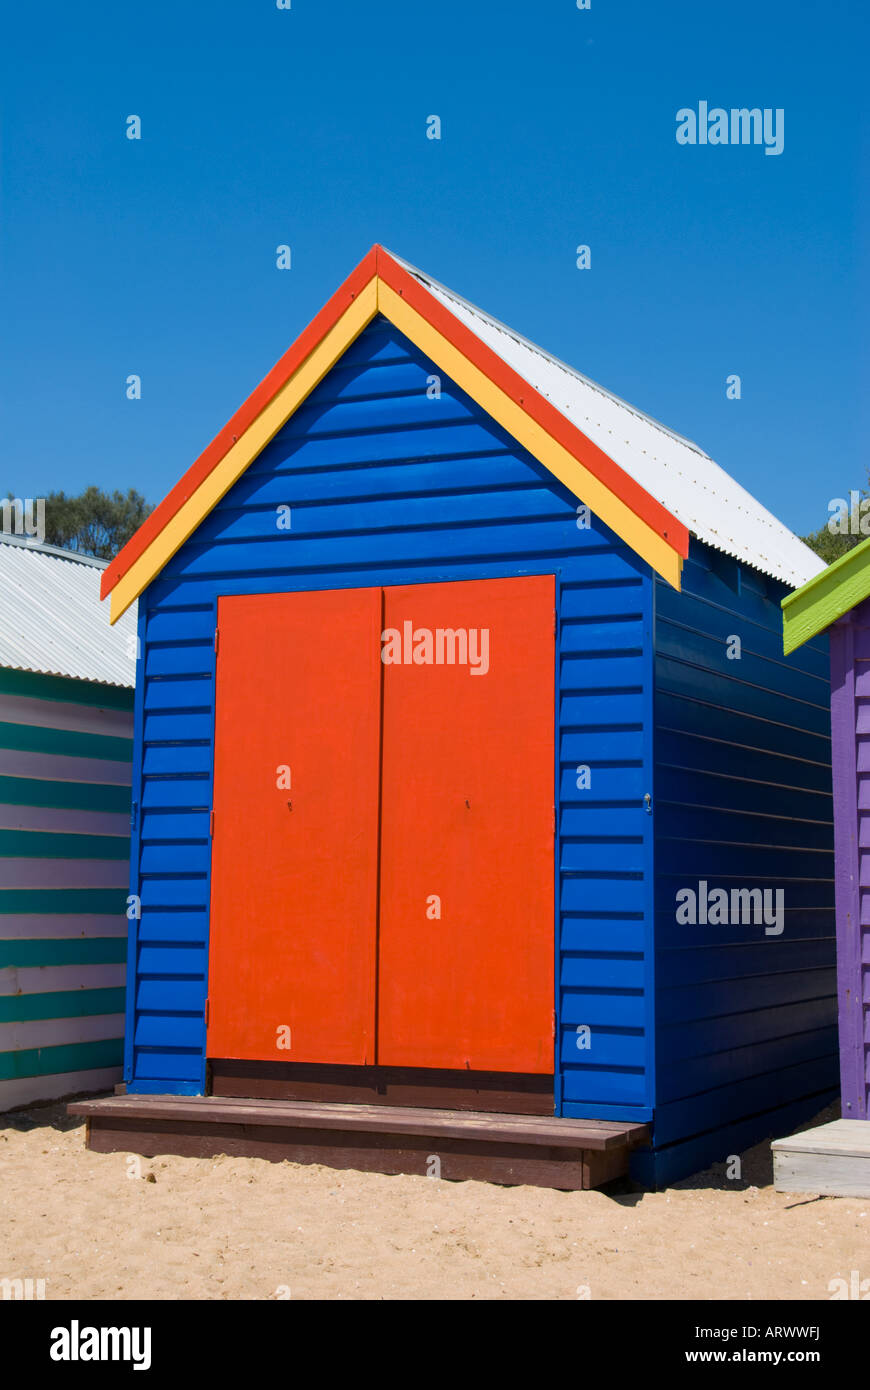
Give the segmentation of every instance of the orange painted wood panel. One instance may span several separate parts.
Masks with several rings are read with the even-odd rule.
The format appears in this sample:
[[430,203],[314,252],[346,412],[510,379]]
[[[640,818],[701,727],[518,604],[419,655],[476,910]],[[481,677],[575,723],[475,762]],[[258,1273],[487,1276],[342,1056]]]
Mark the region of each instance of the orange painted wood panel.
[[381,879],[379,945],[378,1060],[381,1064],[550,1073],[553,1067],[554,937],[554,577],[548,576],[385,588],[385,640]]
[[[379,637],[382,618],[380,589],[219,598],[214,801],[207,1050],[210,1057],[357,1064],[374,1062],[381,666]],[[278,1048],[280,1028],[289,1028],[290,1048]]]

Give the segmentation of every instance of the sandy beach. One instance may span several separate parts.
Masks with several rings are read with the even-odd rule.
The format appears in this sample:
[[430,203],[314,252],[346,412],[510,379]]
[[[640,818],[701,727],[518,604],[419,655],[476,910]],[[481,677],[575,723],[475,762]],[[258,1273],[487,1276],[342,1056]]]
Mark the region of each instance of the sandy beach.
[[[84,1146],[84,1122],[67,1117],[64,1103],[52,1103],[0,1117],[0,1277],[45,1279],[45,1299],[631,1299],[831,1299],[830,1280],[870,1274],[870,1201],[774,1192],[769,1143],[745,1154],[741,1182],[728,1181],[720,1165],[655,1194],[625,1182],[606,1191],[570,1192],[361,1173],[251,1159],[156,1157],[90,1154]],[[833,1107],[815,1122],[836,1117]]]

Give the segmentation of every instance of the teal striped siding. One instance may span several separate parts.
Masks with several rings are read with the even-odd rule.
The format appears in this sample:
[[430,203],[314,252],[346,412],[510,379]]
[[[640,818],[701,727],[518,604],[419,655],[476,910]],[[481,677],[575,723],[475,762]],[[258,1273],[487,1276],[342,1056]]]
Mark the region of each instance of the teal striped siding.
[[127,943],[123,940],[109,937],[87,938],[81,937],[34,940],[22,939],[7,941],[0,940],[0,969],[13,967],[82,964],[99,964],[124,962]]
[[[66,1074],[72,1072],[78,1073],[95,1069],[121,1067],[123,1055],[123,1036],[110,1039],[0,1052],[0,1081],[28,1079],[39,1076]],[[114,1025],[123,1028],[122,1020],[116,1020]]]
[[123,1011],[125,1002],[125,990],[121,971],[122,983],[116,987],[102,985],[98,988],[89,989],[82,985],[68,990],[58,989],[47,992],[24,993],[0,997],[0,1023],[50,1018],[56,1020],[108,1013],[115,1014]]
[[84,682],[0,669],[0,1111],[74,1091],[108,1089],[122,1076],[132,751],[133,692]]

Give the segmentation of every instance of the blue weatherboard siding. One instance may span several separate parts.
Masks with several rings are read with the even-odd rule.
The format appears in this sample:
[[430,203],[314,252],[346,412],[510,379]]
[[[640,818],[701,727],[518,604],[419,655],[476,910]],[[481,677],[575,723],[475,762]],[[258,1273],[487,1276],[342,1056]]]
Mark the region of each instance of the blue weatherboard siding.
[[[786,587],[694,541],[679,594],[662,582],[655,582],[655,701],[656,1015],[655,1158],[636,1156],[636,1175],[663,1182],[700,1168],[814,1114],[836,1093],[838,1072],[834,966],[833,851],[827,638],[819,638],[784,659],[780,605]],[[693,925],[676,923],[676,893],[703,880],[713,888],[782,888],[784,895],[784,931],[768,937],[759,925]],[[740,637],[741,659],[727,658],[728,638]]]
[[[652,891],[652,824],[643,799],[652,790],[651,745],[651,584],[648,575],[614,584],[576,582],[576,561],[561,585],[559,642],[558,737],[561,761],[559,783],[559,932],[561,1113],[571,1116],[623,1119],[651,1117],[653,1063],[651,913]],[[589,788],[578,789],[578,769],[589,767]],[[578,1046],[588,1035],[589,1049]]]
[[[440,400],[426,394],[434,366],[381,318],[365,331],[140,599],[141,671],[133,793],[141,817],[134,838],[133,890],[142,896],[142,917],[130,943],[137,978],[129,1002],[127,1073],[131,1091],[195,1092],[204,1089],[204,1008],[207,974],[215,619],[217,595],[367,586],[554,573],[559,593],[557,941],[559,1060],[554,1107],[566,1114],[646,1119],[651,1113],[651,819],[642,806],[651,781],[649,736],[652,704],[651,583],[648,567],[600,522],[578,530],[575,499],[465,395],[442,375]],[[275,509],[292,506],[292,530],[278,530]],[[577,1049],[577,1027],[592,1027],[592,1049]],[[576,767],[590,765],[591,787],[578,790]]]

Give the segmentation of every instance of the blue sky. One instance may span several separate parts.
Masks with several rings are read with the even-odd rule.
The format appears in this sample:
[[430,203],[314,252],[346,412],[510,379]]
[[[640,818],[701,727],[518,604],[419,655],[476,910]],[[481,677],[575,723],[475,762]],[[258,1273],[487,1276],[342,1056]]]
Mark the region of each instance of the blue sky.
[[[866,482],[868,260],[867,125],[860,105],[869,28],[865,4],[834,0],[818,7],[763,0],[704,6],[696,0],[595,0],[582,12],[573,0],[444,0],[436,5],[387,0],[294,0],[288,12],[268,0],[81,6],[47,0],[7,8],[0,33],[0,424],[4,443],[0,490],[33,497],[55,488],[134,486],[158,502],[373,242],[381,242],[609,388],[693,439],[799,533],[822,524],[829,499]],[[756,146],[678,146],[675,112],[699,103],[785,109],[785,145],[777,157]],[[727,401],[724,382],[731,372],[741,376],[742,399]],[[275,247],[292,246],[293,269],[276,269]],[[592,269],[576,269],[575,247],[591,246]],[[129,114],[142,118],[142,141],[125,138]],[[126,400],[125,380],[140,375],[142,400]],[[441,141],[425,138],[430,114],[442,118]]]

